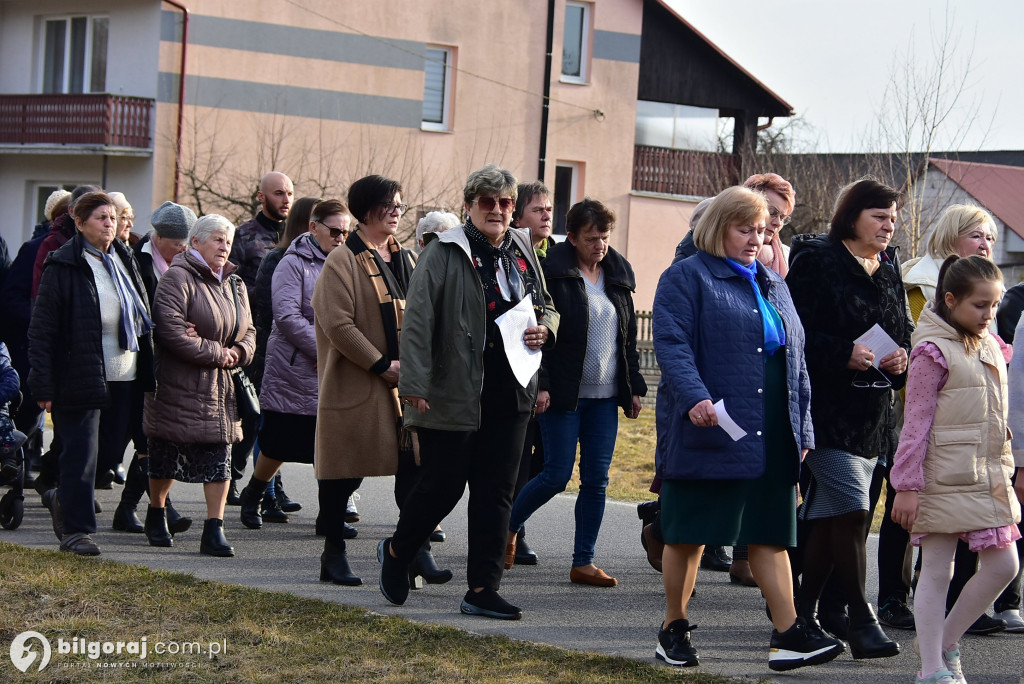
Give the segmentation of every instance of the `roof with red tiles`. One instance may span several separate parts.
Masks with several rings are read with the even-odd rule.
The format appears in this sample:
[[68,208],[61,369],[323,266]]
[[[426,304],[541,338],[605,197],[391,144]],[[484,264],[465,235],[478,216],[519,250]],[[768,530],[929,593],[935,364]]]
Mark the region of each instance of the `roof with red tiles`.
[[951,179],[1018,235],[1024,238],[1024,167],[1008,166],[933,158],[929,158],[928,163]]

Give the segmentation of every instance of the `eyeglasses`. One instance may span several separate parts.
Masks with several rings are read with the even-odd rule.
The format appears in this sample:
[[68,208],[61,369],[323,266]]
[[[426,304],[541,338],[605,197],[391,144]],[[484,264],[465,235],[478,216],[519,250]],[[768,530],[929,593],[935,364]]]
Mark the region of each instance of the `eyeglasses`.
[[381,203],[380,207],[381,206],[384,210],[384,214],[392,214],[397,209],[400,214],[404,214],[408,209],[409,204],[398,204],[391,202],[388,203]]
[[854,379],[851,383],[851,387],[858,388],[888,389],[892,387],[891,383],[881,370],[871,365],[869,368],[878,373],[883,378],[880,380],[871,381]]
[[315,221],[313,222],[318,223],[328,229],[330,234],[332,238],[336,238],[340,236],[347,236],[351,231],[351,230],[338,227],[332,226],[326,224],[321,221]]
[[508,212],[513,210],[515,206],[515,200],[507,197],[498,198],[482,196],[473,200],[479,208],[485,211],[493,211],[496,206],[500,206],[501,212]]
[[774,207],[769,206],[768,211],[770,218],[778,220],[783,226],[789,224],[792,219],[792,215],[783,215],[781,211]]
[[118,217],[118,221],[119,220],[123,222],[134,222],[136,216],[132,215],[123,215]]

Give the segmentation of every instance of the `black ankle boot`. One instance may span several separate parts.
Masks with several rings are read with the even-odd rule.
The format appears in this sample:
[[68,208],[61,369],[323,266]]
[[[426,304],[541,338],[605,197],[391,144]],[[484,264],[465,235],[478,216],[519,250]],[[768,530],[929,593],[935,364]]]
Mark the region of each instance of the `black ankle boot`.
[[454,573],[449,569],[439,569],[431,553],[429,542],[424,542],[409,565],[409,577],[411,587],[415,589],[423,588],[415,579],[420,576],[429,584],[444,584],[452,579]]
[[263,521],[271,523],[288,523],[290,520],[289,516],[282,510],[278,499],[269,495],[266,491],[263,496],[261,508]]
[[137,511],[136,506],[131,506],[123,501],[116,508],[113,516],[112,527],[114,530],[132,533],[141,533],[145,532],[145,526],[137,515]]
[[339,585],[350,586],[358,586],[362,584],[361,578],[353,574],[348,562],[345,548],[338,546],[326,539],[323,553],[321,557],[321,565],[320,582],[332,582]]
[[900,653],[900,647],[898,643],[889,639],[878,623],[869,607],[867,619],[851,620],[847,636],[852,657],[858,659],[882,658],[895,656]]
[[275,496],[277,505],[283,512],[288,513],[297,512],[302,509],[302,504],[290,499],[287,495],[283,487],[280,470],[275,477]]
[[168,497],[165,501],[165,506],[167,510],[167,522],[169,530],[172,535],[185,532],[190,528],[193,522],[192,518],[180,515],[173,506],[170,499]]
[[144,527],[144,531],[151,546],[160,547],[173,547],[173,542],[167,525],[166,512],[166,508],[156,508],[151,505],[148,508],[147,515]]
[[257,480],[254,475],[239,494],[240,504],[240,519],[245,526],[251,529],[258,529],[262,528],[263,520],[260,511],[260,504],[265,492],[268,482]]
[[223,532],[223,519],[210,518],[205,521],[200,546],[200,553],[207,555],[219,557],[230,557],[234,556],[234,550],[227,542]]
[[226,501],[226,505],[237,506],[241,505],[240,496],[237,487],[237,481],[233,479],[230,482]]

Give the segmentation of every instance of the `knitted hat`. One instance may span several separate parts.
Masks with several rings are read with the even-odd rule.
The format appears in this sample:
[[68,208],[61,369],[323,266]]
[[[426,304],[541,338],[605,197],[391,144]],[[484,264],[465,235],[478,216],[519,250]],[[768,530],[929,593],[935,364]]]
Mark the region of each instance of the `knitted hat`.
[[131,207],[124,194],[120,192],[108,192],[107,194],[120,214],[125,209]]
[[197,219],[195,213],[189,208],[185,206],[166,201],[153,212],[150,222],[158,236],[169,239],[180,240],[186,239],[190,230]]
[[47,199],[44,208],[44,214],[47,220],[52,221],[54,217],[53,215],[53,211],[59,201],[63,198],[70,197],[71,193],[63,189],[59,189],[52,192]]

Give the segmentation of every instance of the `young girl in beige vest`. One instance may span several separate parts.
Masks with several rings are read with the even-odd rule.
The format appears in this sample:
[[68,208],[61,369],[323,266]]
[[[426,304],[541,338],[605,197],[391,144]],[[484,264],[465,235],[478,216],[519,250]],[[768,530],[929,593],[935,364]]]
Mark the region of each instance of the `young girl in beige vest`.
[[[916,682],[933,684],[965,681],[960,662],[959,639],[1016,575],[1018,563],[1014,542],[1019,538],[1020,505],[1010,481],[1014,469],[1007,426],[1007,394],[1006,365],[1011,350],[987,332],[1003,292],[1002,273],[990,260],[977,256],[962,258],[953,255],[942,264],[935,298],[922,313],[914,333],[909,376],[907,381],[905,422],[892,470],[892,483],[897,492],[892,512],[893,520],[911,532],[911,544],[922,546],[923,566],[915,597],[916,647],[923,661]],[[944,616],[945,600],[952,573],[952,561],[958,537],[980,556],[980,568],[967,584],[949,614]]]

